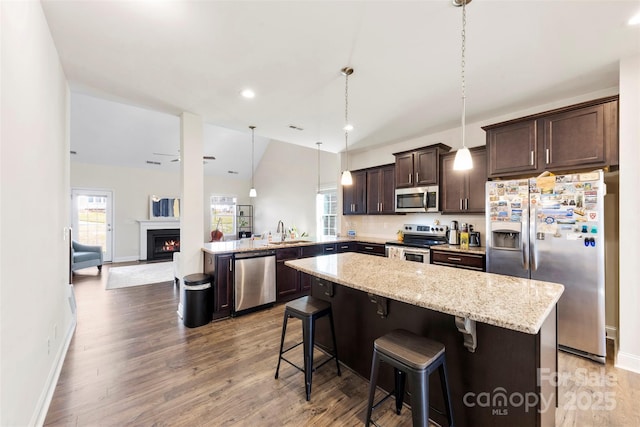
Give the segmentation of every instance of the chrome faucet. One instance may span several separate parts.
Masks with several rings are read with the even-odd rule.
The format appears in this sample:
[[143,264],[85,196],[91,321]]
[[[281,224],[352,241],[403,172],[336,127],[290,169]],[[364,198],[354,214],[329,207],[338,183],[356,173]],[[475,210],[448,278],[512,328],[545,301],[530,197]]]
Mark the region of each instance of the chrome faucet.
[[276,231],[276,233],[281,233],[281,241],[284,241],[286,236],[286,233],[283,221],[281,220],[279,220]]

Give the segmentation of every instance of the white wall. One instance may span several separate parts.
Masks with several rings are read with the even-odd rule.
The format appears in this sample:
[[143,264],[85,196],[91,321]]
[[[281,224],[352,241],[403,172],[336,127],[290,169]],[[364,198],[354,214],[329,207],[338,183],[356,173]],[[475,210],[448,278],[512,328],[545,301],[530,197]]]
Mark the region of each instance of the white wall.
[[640,373],[640,311],[638,307],[640,300],[637,263],[640,258],[640,249],[637,244],[640,239],[640,231],[637,226],[637,214],[640,208],[640,199],[637,192],[640,187],[640,169],[638,165],[640,160],[640,55],[620,61],[620,179],[619,208],[620,226],[624,233],[623,246],[620,251],[619,326],[620,343],[616,366]]
[[[79,163],[73,162],[71,166],[71,187],[113,190],[114,198],[114,243],[113,262],[139,260],[139,225],[137,220],[149,220],[149,196],[154,195],[179,197],[181,193],[179,173],[160,172],[143,169],[116,167]],[[211,194],[238,195],[239,203],[248,204],[249,183],[245,180],[223,177],[204,176],[203,204],[203,219],[204,233],[201,241],[209,241],[211,228],[209,224],[209,198]]]
[[[255,222],[254,233],[261,233],[270,231],[275,234],[279,219],[283,221],[286,228],[291,228],[294,224],[300,233],[305,231],[313,237],[316,233],[315,197],[317,190],[318,175],[317,158],[317,150],[272,140],[256,169],[254,180],[258,197],[252,200],[254,207]],[[321,151],[320,162],[321,173],[320,178],[321,186],[327,186],[336,185],[338,174],[338,155]]]
[[1,7],[2,48],[1,81],[2,118],[0,168],[1,177],[0,220],[0,306],[1,338],[0,425],[7,426],[35,425],[43,421],[75,323],[67,298],[71,292],[68,278],[69,258],[69,243],[65,231],[69,223],[69,153],[68,130],[69,89],[39,2],[3,2]]

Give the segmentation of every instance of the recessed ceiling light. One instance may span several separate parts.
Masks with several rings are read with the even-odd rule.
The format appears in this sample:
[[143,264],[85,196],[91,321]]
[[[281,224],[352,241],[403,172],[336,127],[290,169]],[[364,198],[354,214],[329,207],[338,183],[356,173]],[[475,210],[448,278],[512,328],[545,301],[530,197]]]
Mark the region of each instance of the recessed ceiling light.
[[244,89],[241,93],[241,94],[244,98],[251,99],[255,97],[255,93],[253,90],[249,89]]
[[628,21],[628,25],[633,26],[631,25],[636,25],[640,24],[640,13],[639,13],[635,15]]

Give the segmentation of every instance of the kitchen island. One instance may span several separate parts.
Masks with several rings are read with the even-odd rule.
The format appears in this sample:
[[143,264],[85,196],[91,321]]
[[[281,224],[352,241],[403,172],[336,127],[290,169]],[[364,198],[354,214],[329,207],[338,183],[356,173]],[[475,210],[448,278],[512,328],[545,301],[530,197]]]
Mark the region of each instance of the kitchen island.
[[[341,362],[365,378],[369,379],[374,339],[394,329],[401,328],[440,341],[445,345],[455,422],[459,426],[554,426],[557,401],[557,339],[556,304],[563,291],[563,286],[558,284],[410,262],[355,253],[333,255],[289,261],[287,265],[312,277],[311,295],[331,302],[336,326],[339,358]],[[444,408],[437,374],[430,379],[430,404],[437,409]],[[387,390],[392,389],[392,369],[382,365],[378,385]],[[316,340],[322,346],[330,347],[330,334],[325,325],[319,323]],[[447,420],[432,410],[432,419],[445,426]]]

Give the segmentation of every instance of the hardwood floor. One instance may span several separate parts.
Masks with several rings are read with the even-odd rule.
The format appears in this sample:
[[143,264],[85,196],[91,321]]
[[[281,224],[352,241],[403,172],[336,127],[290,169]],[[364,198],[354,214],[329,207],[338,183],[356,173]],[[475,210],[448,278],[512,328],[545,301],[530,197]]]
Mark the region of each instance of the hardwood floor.
[[[242,426],[363,425],[366,409],[368,381],[343,368],[341,377],[336,376],[335,365],[327,364],[314,373],[311,401],[306,403],[302,373],[285,363],[281,366],[279,380],[274,379],[283,315],[282,306],[192,329],[184,327],[176,312],[178,292],[172,283],[167,283],[105,291],[108,264],[100,275],[92,268],[75,275],[74,284],[78,309],[78,323],[45,422],[46,426],[143,425],[164,426],[185,425]],[[610,360],[605,366],[560,352],[560,382],[559,405],[556,417],[558,426],[640,426],[640,375],[614,368]],[[407,409],[396,417],[390,400],[374,413],[374,420],[384,426],[411,425],[411,412]],[[295,343],[301,339],[300,322],[290,318],[286,342]],[[302,351],[290,357],[302,365]],[[319,360],[323,354],[316,352]]]

